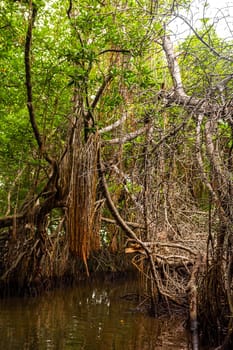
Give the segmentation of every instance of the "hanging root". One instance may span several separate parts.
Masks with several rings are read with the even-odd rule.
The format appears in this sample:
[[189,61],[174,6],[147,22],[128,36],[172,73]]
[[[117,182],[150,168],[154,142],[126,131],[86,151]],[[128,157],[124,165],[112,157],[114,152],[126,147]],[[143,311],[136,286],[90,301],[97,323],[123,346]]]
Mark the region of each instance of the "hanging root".
[[87,275],[89,275],[87,260],[90,253],[99,249],[100,245],[98,232],[99,233],[101,218],[98,212],[99,212],[102,206],[96,206],[97,180],[98,182],[97,163],[98,141],[98,135],[92,134],[85,144],[73,148],[73,154],[72,167],[68,200],[67,223],[68,229],[69,243],[70,251],[76,256],[80,257],[84,263]]

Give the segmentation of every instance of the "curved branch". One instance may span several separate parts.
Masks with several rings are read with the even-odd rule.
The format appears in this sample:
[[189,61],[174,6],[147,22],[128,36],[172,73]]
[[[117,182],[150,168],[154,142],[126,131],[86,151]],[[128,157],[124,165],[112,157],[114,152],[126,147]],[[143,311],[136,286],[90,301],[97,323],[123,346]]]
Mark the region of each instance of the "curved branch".
[[101,181],[103,186],[104,192],[108,206],[116,222],[123,230],[127,235],[130,238],[134,240],[139,244],[140,244],[145,251],[149,254],[150,254],[149,250],[148,249],[141,240],[140,241],[134,232],[128,225],[121,216],[119,212],[115,206],[111,198],[111,196],[109,192],[106,180],[104,174],[104,167],[103,165],[99,153],[99,170]]
[[112,124],[102,128],[103,129],[98,130],[99,134],[101,134],[106,133],[115,129],[119,126],[123,124],[126,121],[127,115],[128,114],[124,113],[121,118]]
[[71,19],[71,14],[73,6],[73,4],[72,0],[69,0],[69,6],[67,10],[67,14],[69,19]]
[[131,54],[131,51],[126,49],[106,49],[102,51],[97,55],[101,55],[109,52],[120,53],[127,54]]

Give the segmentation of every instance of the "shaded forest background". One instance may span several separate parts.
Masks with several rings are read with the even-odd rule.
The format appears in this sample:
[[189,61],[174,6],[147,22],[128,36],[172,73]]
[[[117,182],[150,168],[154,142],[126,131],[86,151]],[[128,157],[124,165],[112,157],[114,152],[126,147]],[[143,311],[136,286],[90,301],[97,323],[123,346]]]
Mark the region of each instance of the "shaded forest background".
[[0,1],[1,36],[0,71],[1,76],[0,97],[0,284],[3,295],[12,290],[29,291],[47,288],[56,280],[79,278],[100,271],[123,271],[131,265],[140,271],[145,292],[150,298],[154,315],[158,315],[158,303],[170,302],[188,310],[193,331],[193,348],[198,349],[198,332],[207,343],[226,349],[232,345],[233,286],[232,282],[233,260],[232,152],[233,147],[232,92],[232,40],[219,38],[209,19],[202,19],[202,26],[177,45],[173,45],[169,25],[184,10],[189,11],[190,2],[134,0],[94,1],[10,1]]

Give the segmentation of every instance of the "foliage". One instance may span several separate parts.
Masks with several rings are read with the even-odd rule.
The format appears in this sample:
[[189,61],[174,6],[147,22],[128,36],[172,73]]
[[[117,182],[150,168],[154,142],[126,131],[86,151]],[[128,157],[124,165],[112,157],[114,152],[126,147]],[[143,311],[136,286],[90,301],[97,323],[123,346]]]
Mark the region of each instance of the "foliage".
[[[227,59],[231,52],[231,43],[226,41],[218,36],[213,26],[208,25],[208,22],[204,24],[202,29],[198,31],[198,37],[194,34],[186,38],[184,42],[180,44],[179,49],[180,52],[179,57],[180,66],[182,70],[183,80],[188,93],[194,93],[201,97],[207,95],[217,99],[219,98],[219,92],[216,85],[227,76],[232,69],[232,61]],[[231,93],[231,89],[227,90],[227,94],[229,97]],[[192,67],[191,71],[186,68],[188,67]]]

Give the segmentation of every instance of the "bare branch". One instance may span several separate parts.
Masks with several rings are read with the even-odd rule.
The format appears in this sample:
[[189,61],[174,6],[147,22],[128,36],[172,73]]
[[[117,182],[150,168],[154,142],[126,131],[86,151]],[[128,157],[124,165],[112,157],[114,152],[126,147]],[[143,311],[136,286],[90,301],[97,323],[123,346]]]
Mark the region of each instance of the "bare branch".
[[125,122],[127,118],[127,114],[125,113],[124,113],[121,118],[112,124],[107,126],[103,128],[98,131],[100,133],[98,134],[103,134],[113,130],[117,128],[117,127],[121,125]]
[[130,54],[131,52],[130,50],[122,49],[107,49],[102,51],[97,55],[101,55],[109,52],[120,53],[126,54]]
[[201,135],[201,129],[204,116],[200,114],[197,119],[196,134],[196,155],[199,167],[201,172],[201,176],[203,181],[212,195],[215,201],[219,200],[218,199],[218,197],[213,188],[206,174],[204,168],[205,170],[204,162],[202,157],[201,148],[202,150]]
[[198,34],[198,33],[189,22],[185,17],[179,14],[176,14],[176,18],[177,17],[183,20],[193,32],[198,39],[216,56],[221,59],[225,60],[229,62],[233,62],[233,59],[227,56],[224,56],[219,53],[215,50],[213,46],[209,45],[203,38],[203,37]]
[[176,56],[175,56],[172,42],[169,36],[165,35],[163,38],[163,48],[166,55],[167,60],[169,69],[172,77],[175,90],[178,96],[183,97],[187,97],[187,96],[184,91],[180,72],[179,64],[178,64]]
[[173,248],[182,250],[186,251],[192,255],[196,256],[197,255],[194,251],[194,250],[188,247],[178,243],[173,243],[167,242],[163,243],[163,242],[154,241],[152,242],[144,242],[144,245],[148,247],[158,247],[156,248],[164,247]]
[[125,191],[131,198],[135,205],[138,211],[143,212],[143,206],[138,202],[137,198],[134,194],[133,192],[129,191],[128,187],[127,186],[127,182],[129,179],[126,173],[125,175],[122,170],[121,170],[115,165],[114,164],[111,168],[115,171],[119,179],[122,179],[122,183]]
[[163,41],[163,47],[167,60],[169,70],[173,81],[174,88],[171,92],[165,91],[161,91],[160,96],[169,105],[172,103],[182,106],[187,109],[191,111],[192,113],[208,115],[214,115],[221,114],[221,118],[227,118],[231,117],[233,111],[233,107],[231,105],[227,106],[225,105],[223,106],[217,103],[213,103],[213,100],[209,100],[205,98],[202,99],[187,95],[184,90],[181,76],[179,66],[177,60],[170,37],[168,36],[164,36]]
[[25,166],[24,166],[20,169],[19,169],[14,180],[12,184],[12,188],[10,189],[8,193],[7,200],[8,204],[7,209],[5,216],[8,216],[10,214],[11,208],[11,193],[14,188],[16,185],[18,181],[25,169]]
[[69,0],[69,7],[67,11],[68,18],[71,19],[71,15],[73,4],[72,0]]
[[121,137],[106,141],[105,142],[105,143],[112,144],[123,144],[130,141],[143,134],[148,129],[148,125],[145,126],[133,132],[127,134]]
[[104,167],[101,160],[99,154],[99,170],[100,172],[101,180],[103,187],[106,200],[111,212],[117,223],[120,227],[124,230],[128,237],[134,240],[141,245],[144,250],[149,254],[151,254],[150,253],[147,247],[145,247],[142,241],[140,241],[134,232],[127,224],[121,216],[119,212],[115,206],[111,198],[111,196],[109,192],[106,180],[104,174]]
[[174,128],[172,130],[162,137],[160,139],[157,143],[154,141],[153,142],[153,147],[152,152],[153,152],[162,144],[171,137],[175,136],[184,126],[187,122],[186,119],[185,121],[181,123],[181,124]]

